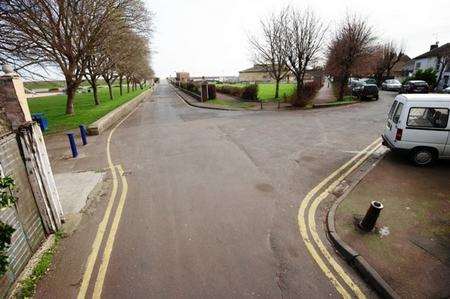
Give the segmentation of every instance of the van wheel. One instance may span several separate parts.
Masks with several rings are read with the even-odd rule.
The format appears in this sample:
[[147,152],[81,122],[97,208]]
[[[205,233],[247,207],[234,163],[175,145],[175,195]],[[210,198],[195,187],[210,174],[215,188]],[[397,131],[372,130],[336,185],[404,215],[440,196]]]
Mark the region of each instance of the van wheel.
[[411,154],[411,159],[413,163],[417,166],[428,166],[432,164],[433,164],[436,159],[435,152],[430,149],[425,148],[421,148],[419,149],[415,149]]

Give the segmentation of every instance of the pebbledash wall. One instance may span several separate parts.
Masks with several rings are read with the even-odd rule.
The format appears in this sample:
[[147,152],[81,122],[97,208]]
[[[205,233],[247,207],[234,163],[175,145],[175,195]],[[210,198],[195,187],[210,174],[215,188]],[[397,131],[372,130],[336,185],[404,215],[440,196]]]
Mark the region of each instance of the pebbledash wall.
[[0,76],[0,176],[9,176],[14,179],[16,187],[13,193],[17,198],[17,202],[11,207],[0,210],[0,221],[11,225],[15,230],[12,237],[11,245],[8,250],[9,268],[6,274],[0,278],[0,296],[5,297],[33,254],[37,250],[48,234],[53,233],[59,229],[61,225],[62,210],[59,202],[59,198],[45,147],[43,136],[38,125],[32,121],[28,109],[21,79],[15,74]]

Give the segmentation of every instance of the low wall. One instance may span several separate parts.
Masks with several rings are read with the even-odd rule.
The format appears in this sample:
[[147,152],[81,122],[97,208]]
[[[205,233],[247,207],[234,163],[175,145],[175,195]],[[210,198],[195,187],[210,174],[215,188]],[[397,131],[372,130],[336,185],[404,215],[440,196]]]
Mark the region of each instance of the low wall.
[[176,84],[172,82],[170,82],[172,85],[173,86],[197,100],[201,102],[201,96],[192,92],[182,88]]
[[98,135],[116,123],[128,114],[144,100],[146,96],[150,95],[154,89],[155,88],[145,91],[135,98],[122,105],[110,112],[87,127],[88,135]]

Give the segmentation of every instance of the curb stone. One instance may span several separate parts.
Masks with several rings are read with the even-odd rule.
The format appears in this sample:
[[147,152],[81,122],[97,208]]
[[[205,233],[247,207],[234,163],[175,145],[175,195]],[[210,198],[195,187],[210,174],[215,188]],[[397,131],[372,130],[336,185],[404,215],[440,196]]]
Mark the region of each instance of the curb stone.
[[87,127],[88,135],[92,136],[93,135],[99,135],[121,119],[130,112],[138,105],[145,100],[146,96],[151,95],[156,87],[156,84],[154,87],[141,93],[133,99],[125,103],[111,111]]
[[378,294],[384,298],[401,298],[384,279],[379,274],[361,255],[344,241],[341,238],[336,231],[335,222],[335,216],[337,208],[340,204],[359,183],[374,167],[378,162],[382,160],[386,152],[384,152],[372,165],[347,188],[344,193],[337,198],[331,207],[326,218],[326,223],[327,233],[333,245],[337,251],[345,260],[349,264],[356,269],[360,275]]

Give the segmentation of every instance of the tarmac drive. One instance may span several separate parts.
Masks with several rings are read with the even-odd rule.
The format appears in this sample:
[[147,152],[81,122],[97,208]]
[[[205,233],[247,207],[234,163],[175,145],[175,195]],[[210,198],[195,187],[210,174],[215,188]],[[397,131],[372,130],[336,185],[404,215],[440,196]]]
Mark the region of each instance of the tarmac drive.
[[[112,138],[111,149],[114,164],[121,164],[125,171],[129,188],[125,206],[117,233],[102,293],[103,298],[228,298],[256,297],[273,298],[314,298],[339,297],[337,292],[310,256],[300,236],[296,217],[301,199],[320,181],[379,136],[383,130],[386,114],[395,94],[381,92],[379,101],[367,102],[345,107],[299,111],[243,112],[218,111],[192,108],[179,99],[171,87],[162,83],[150,98],[116,130]],[[78,231],[63,241],[50,273],[39,283],[36,298],[75,298],[77,293],[87,257],[105,205],[100,201],[94,212],[86,214]],[[375,295],[350,273],[370,297]]]

